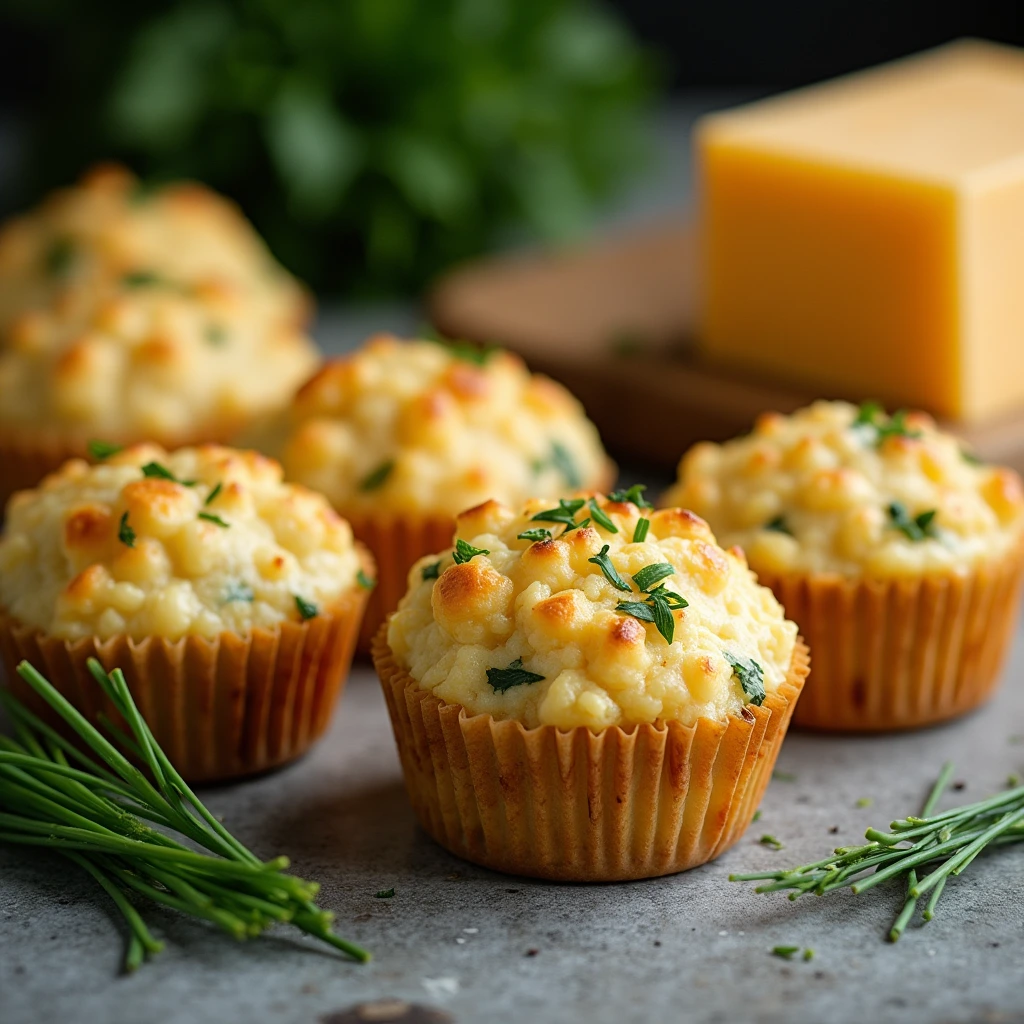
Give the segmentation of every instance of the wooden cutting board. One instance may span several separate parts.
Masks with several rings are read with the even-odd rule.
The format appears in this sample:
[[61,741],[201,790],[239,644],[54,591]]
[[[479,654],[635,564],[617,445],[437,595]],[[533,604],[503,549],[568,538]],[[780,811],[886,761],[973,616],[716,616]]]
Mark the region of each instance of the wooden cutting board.
[[[532,367],[561,381],[580,398],[612,453],[672,468],[689,445],[701,439],[724,440],[749,430],[757,415],[768,410],[790,412],[821,396],[859,401],[874,396],[856,393],[819,395],[798,387],[735,374],[702,362],[692,346],[696,266],[692,227],[681,216],[651,228],[611,238],[582,249],[491,258],[467,265],[444,277],[428,298],[428,312],[437,330],[450,337],[501,345],[521,354]],[[1024,473],[1024,412],[980,424],[945,423],[988,461],[1009,465]]]

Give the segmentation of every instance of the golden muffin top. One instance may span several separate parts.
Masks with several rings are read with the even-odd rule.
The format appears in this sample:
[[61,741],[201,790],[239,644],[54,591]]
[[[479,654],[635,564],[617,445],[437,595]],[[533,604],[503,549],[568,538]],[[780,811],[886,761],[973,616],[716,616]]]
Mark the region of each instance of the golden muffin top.
[[177,288],[216,296],[224,305],[246,307],[254,317],[301,328],[312,309],[305,289],[276,263],[255,231],[232,202],[196,182],[177,182],[155,190],[144,189],[130,172],[115,165],[103,165],[87,173],[77,185],[54,192],[36,208],[0,226],[0,348],[6,343],[7,335],[35,310],[59,310],[65,320],[92,321],[94,307],[122,291],[126,282],[157,279]]
[[6,223],[0,231],[0,427],[81,438],[98,436],[169,443],[223,438],[259,415],[283,406],[319,363],[316,349],[301,329],[308,305],[303,289],[274,262],[255,232],[231,203],[200,185],[182,183],[144,194],[130,173],[105,167],[88,175],[79,186],[55,193],[36,210]]
[[860,405],[820,401],[789,416],[765,414],[750,434],[724,444],[702,443],[694,446],[680,461],[678,482],[663,496],[665,505],[682,504],[706,518],[724,545],[741,545],[755,571],[773,573],[828,573],[882,579],[965,572],[980,563],[1003,557],[1019,542],[1024,528],[1024,488],[1013,470],[981,464],[955,437],[938,429],[928,414],[901,411],[889,416],[873,402]]
[[110,455],[97,466],[73,459],[35,489],[17,493],[9,502],[4,532],[0,537],[0,608],[20,622],[61,638],[128,636],[135,638],[235,633],[313,617],[356,585],[370,586],[349,526],[320,495],[283,482],[280,465],[256,453],[210,445],[173,452],[146,443]]
[[269,447],[283,462],[287,477],[324,493],[343,512],[419,512],[451,514],[490,498],[519,502],[529,495],[606,484],[612,468],[595,430],[577,401],[564,388],[543,376],[530,374],[520,359],[502,350],[485,351],[427,341],[404,341],[381,334],[350,357],[330,362],[299,391]]
[[636,488],[609,496],[579,496],[558,501],[532,499],[516,510],[491,500],[458,516],[455,548],[420,561],[409,573],[409,591],[390,621],[387,640],[397,660],[425,690],[468,711],[539,726],[599,728],[675,720],[688,725],[703,717],[722,720],[776,691],[790,670],[797,632],[770,591],[756,583],[739,550],[723,551],[702,519],[679,507],[652,511]]

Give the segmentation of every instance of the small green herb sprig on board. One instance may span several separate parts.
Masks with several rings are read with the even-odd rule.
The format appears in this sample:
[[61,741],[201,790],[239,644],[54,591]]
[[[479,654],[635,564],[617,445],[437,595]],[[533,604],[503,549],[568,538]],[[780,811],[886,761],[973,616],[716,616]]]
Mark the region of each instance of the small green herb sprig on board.
[[923,921],[930,921],[948,880],[964,873],[980,854],[992,848],[1024,842],[1024,787],[1017,786],[981,801],[936,813],[936,806],[949,785],[954,769],[952,762],[945,763],[919,814],[892,821],[887,832],[870,827],[864,834],[868,842],[858,846],[836,848],[832,855],[815,862],[779,871],[729,875],[731,881],[762,881],[757,893],[791,890],[789,897],[792,901],[807,893],[821,895],[849,886],[854,894],[863,893],[890,879],[903,878],[907,890],[904,904],[886,937],[897,942],[914,916],[921,899],[928,896],[922,914]]
[[287,857],[262,861],[228,832],[188,787],[157,743],[133,701],[120,669],[107,674],[96,659],[88,660],[89,671],[127,725],[127,733],[101,714],[98,720],[108,735],[101,733],[26,661],[18,665],[18,675],[61,717],[77,738],[77,746],[49,727],[8,692],[0,689],[0,699],[18,738],[0,736],[0,842],[44,848],[61,854],[85,871],[107,892],[123,918],[129,934],[124,968],[132,971],[163,948],[144,923],[136,904],[143,901],[160,904],[214,924],[239,940],[257,936],[274,924],[287,922],[363,963],[370,954],[331,931],[333,915],[314,905],[319,886],[286,873]]

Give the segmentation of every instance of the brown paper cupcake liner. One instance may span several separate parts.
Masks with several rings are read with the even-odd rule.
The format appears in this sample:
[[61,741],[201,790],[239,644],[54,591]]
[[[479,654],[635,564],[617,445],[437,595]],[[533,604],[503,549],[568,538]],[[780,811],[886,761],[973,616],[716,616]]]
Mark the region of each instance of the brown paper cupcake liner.
[[420,824],[440,845],[462,858],[498,871],[553,880],[599,882],[645,878],[683,871],[713,859],[737,841],[749,825],[767,785],[809,667],[807,647],[798,640],[787,681],[759,707],[751,705],[725,722],[702,719],[688,727],[676,722],[592,731],[583,727],[562,731],[550,726],[526,729],[521,723],[472,714],[425,691],[394,661],[383,626],[374,640],[373,656],[386,698],[410,799]]
[[[370,599],[357,647],[360,654],[370,654],[377,630],[408,590],[408,573],[413,564],[422,557],[444,551],[452,546],[456,525],[455,516],[446,514],[372,514],[340,508],[340,512],[351,524],[355,537],[370,549],[378,565],[377,585]],[[613,485],[617,471],[615,464],[609,461],[596,490],[605,491]]]
[[813,654],[814,667],[794,716],[794,724],[815,729],[860,732],[910,729],[951,719],[980,705],[994,693],[1014,633],[1024,572],[1024,547],[999,562],[981,567],[967,575],[892,581],[848,580],[836,576],[759,574],[759,582],[771,588],[791,619],[798,625]]
[[325,732],[346,680],[367,594],[360,588],[356,588],[315,617],[300,623],[286,622],[273,629],[255,629],[245,636],[225,632],[214,638],[187,636],[175,642],[156,637],[136,641],[122,635],[103,640],[93,637],[70,641],[49,637],[0,613],[0,648],[8,687],[46,721],[60,727],[61,720],[17,675],[14,668],[24,658],[93,722],[100,710],[119,721],[113,707],[87,669],[87,659],[95,656],[108,671],[120,667],[135,701],[155,738],[187,782],[219,781],[264,771],[298,758]]

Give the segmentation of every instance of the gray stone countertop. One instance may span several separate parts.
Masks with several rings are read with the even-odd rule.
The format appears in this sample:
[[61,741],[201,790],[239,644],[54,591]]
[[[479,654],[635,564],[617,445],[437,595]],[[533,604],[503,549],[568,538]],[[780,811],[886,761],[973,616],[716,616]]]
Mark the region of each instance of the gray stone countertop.
[[[160,909],[146,915],[168,949],[131,977],[118,976],[123,937],[106,897],[60,858],[0,848],[0,1022],[40,1022],[210,1024],[307,1024],[358,1002],[395,997],[436,1007],[460,1022],[694,1021],[699,1022],[1021,1021],[1020,996],[1024,849],[1010,847],[976,861],[969,873],[949,884],[933,922],[909,930],[895,947],[882,939],[903,898],[897,885],[856,897],[846,891],[792,903],[783,894],[755,895],[750,884],[728,883],[727,874],[817,860],[835,845],[856,842],[865,829],[916,809],[945,759],[954,759],[966,788],[949,796],[958,803],[997,792],[1024,763],[1015,733],[1024,730],[1024,646],[1019,644],[999,697],[983,711],[951,725],[902,736],[852,738],[793,733],[787,740],[758,824],[720,861],[675,877],[611,885],[559,885],[499,875],[450,857],[419,830],[406,800],[382,694],[368,665],[356,667],[329,734],[306,760],[266,777],[204,792],[207,803],[241,839],[263,855],[288,853],[298,874],[322,881],[322,904],[338,912],[338,931],[374,951],[374,962],[360,967],[284,930],[246,944]],[[811,946],[814,960],[785,962],[769,953],[774,945]],[[775,834],[786,848],[777,852],[759,843],[762,833]],[[394,899],[376,899],[374,893],[393,886]]]

